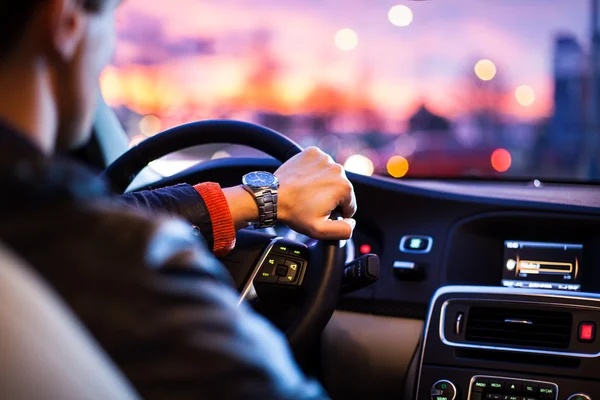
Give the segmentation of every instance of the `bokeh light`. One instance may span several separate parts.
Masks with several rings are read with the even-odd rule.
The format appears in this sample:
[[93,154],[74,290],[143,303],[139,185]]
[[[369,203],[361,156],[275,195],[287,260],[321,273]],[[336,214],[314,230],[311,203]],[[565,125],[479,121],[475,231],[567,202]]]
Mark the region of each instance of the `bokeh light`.
[[358,35],[352,29],[347,28],[341,29],[335,34],[334,41],[337,48],[343,51],[351,51],[357,46],[358,42]]
[[490,60],[488,59],[478,60],[474,68],[474,71],[477,77],[483,81],[487,81],[491,80],[495,77],[497,70],[495,64]]
[[162,125],[161,120],[157,116],[153,115],[146,115],[140,120],[139,127],[141,132],[144,136],[149,137],[153,136],[160,132]]
[[395,150],[397,154],[407,157],[412,155],[415,151],[417,146],[417,142],[416,137],[406,134],[400,136],[395,140],[394,145]]
[[130,140],[129,144],[129,148],[136,146],[145,140],[147,138],[143,135],[136,135]]
[[371,251],[371,246],[368,244],[364,244],[360,246],[359,250],[361,254],[369,254]]
[[354,154],[348,158],[344,164],[344,168],[348,171],[362,175],[371,176],[374,171],[374,165],[372,161],[368,158],[362,155],[358,154]]
[[518,103],[523,106],[529,106],[533,104],[535,100],[535,94],[533,90],[529,85],[523,85],[518,87],[515,91],[515,97]]
[[404,5],[396,5],[391,8],[388,13],[388,18],[391,23],[396,26],[403,27],[410,25],[413,19],[413,12],[408,6]]
[[404,157],[397,155],[390,158],[387,164],[387,171],[391,176],[396,178],[400,178],[406,175],[409,169],[409,164],[408,160]]
[[493,151],[491,157],[491,163],[493,168],[498,172],[506,172],[510,167],[512,163],[512,159],[511,154],[507,150],[502,148],[498,148]]

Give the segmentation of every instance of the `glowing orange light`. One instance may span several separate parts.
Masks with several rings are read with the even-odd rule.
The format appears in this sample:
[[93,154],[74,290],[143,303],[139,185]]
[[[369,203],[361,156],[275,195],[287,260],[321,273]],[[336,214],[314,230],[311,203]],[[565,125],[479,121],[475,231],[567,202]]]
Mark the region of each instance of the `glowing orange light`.
[[512,158],[510,153],[506,149],[500,148],[495,150],[494,150],[491,156],[491,163],[493,168],[498,172],[503,172],[507,171],[510,167],[512,162]]
[[359,249],[362,254],[367,254],[371,252],[371,246],[367,244],[364,244],[360,246],[360,249]]
[[409,163],[407,159],[401,156],[397,155],[390,158],[387,164],[387,171],[391,176],[396,178],[400,178],[406,175],[409,169]]
[[484,81],[488,81],[494,78],[496,74],[497,70],[495,65],[490,59],[484,59],[477,62],[474,68],[474,71],[478,78]]

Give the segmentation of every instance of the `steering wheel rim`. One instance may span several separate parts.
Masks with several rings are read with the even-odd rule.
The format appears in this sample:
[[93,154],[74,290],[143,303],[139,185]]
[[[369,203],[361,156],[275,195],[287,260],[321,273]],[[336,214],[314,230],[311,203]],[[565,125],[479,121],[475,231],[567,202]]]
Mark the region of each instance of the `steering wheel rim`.
[[[283,163],[303,150],[296,142],[273,130],[259,125],[246,122],[227,120],[208,120],[190,123],[175,127],[151,137],[133,147],[107,167],[102,176],[112,184],[115,191],[123,193],[139,173],[152,161],[171,153],[194,146],[215,143],[215,137],[219,138],[218,143],[245,145],[261,151],[273,157]],[[210,134],[198,134],[199,131],[210,132]]]
[[[190,123],[173,128],[149,138],[129,150],[115,161],[104,171],[103,176],[119,193],[124,193],[128,186],[148,163],[173,152],[199,145],[216,143],[214,138],[218,138],[218,143],[245,145],[261,151],[283,163],[303,150],[298,144],[274,130],[253,123],[227,120],[209,120]],[[344,261],[342,241],[320,241],[320,264],[318,270],[313,267],[308,269],[314,283],[299,310],[300,317],[284,330],[289,342],[297,357],[303,357],[305,349],[311,346],[315,337],[314,333],[320,333],[325,327],[334,311],[341,287]]]

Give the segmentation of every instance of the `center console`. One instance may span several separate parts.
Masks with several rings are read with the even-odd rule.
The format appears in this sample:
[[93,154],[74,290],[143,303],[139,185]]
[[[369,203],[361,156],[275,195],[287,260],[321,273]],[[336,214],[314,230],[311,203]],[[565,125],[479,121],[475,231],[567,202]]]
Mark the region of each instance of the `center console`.
[[[436,292],[430,304],[418,367],[415,397],[419,400],[567,400],[600,399],[600,338],[595,334],[600,322],[600,294],[578,292],[580,286],[578,266],[582,248],[576,243],[549,243],[506,241],[505,260],[510,268],[506,269],[505,286],[445,286]],[[531,289],[541,283],[549,285],[554,290]],[[528,250],[512,251],[517,248]],[[542,269],[546,274],[541,278]]]

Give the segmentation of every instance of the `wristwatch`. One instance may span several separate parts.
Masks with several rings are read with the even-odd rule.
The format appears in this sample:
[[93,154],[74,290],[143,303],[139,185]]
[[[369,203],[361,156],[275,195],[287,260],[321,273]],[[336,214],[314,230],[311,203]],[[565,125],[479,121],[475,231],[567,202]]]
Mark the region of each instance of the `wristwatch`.
[[255,228],[260,229],[274,226],[277,220],[278,196],[279,181],[277,177],[268,172],[262,171],[256,171],[243,176],[242,181],[244,189],[254,196],[259,212],[259,218],[258,222],[254,224]]

